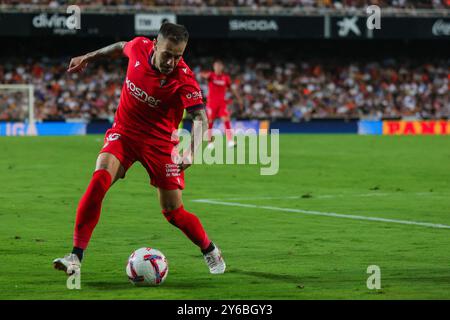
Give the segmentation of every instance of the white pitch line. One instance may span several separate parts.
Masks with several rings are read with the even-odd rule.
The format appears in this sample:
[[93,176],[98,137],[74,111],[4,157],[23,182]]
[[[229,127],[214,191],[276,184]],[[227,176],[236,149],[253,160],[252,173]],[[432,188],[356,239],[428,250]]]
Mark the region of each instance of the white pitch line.
[[[320,195],[311,195],[311,198],[305,195],[287,196],[261,197],[240,197],[208,199],[196,199],[199,200],[223,201],[250,200],[270,200],[297,199],[307,198],[316,199],[327,199],[349,197],[378,197],[391,196],[402,195],[398,193],[367,193],[363,194],[342,194]],[[408,195],[424,196],[443,197],[448,197],[448,195],[439,195],[435,193],[431,194],[430,193],[420,192],[422,193],[417,193],[405,194]]]
[[[226,201],[233,200],[231,201],[240,200],[272,200],[277,199],[281,200],[286,199],[295,199],[308,198],[307,194],[302,196],[296,195],[298,196],[287,196],[265,197],[235,197],[231,198],[213,199],[197,199],[200,200],[211,200],[218,201],[222,200]],[[392,195],[389,193],[369,193],[365,194],[346,194],[324,195],[319,195],[317,196],[311,195],[312,200],[313,199],[323,199],[343,197],[358,197],[387,196]]]
[[426,227],[445,229],[450,229],[449,225],[429,223],[425,222],[421,222],[402,220],[392,219],[373,217],[353,215],[341,214],[335,213],[314,211],[297,209],[276,207],[270,206],[264,206],[231,202],[226,202],[207,199],[199,199],[190,201],[194,202],[212,204],[219,205],[239,207],[253,208],[270,210],[275,211],[279,211],[301,213],[311,215],[324,216],[360,220],[373,221],[393,223],[409,225],[414,225]]

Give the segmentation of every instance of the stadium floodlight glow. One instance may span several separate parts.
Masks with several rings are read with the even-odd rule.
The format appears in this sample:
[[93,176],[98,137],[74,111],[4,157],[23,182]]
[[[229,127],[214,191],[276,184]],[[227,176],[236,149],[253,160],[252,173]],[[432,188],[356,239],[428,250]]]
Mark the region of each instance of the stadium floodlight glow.
[[[13,133],[17,131],[21,131],[21,135],[36,135],[35,119],[34,114],[34,85],[30,84],[0,84],[0,97],[3,95],[2,91],[7,93],[5,95],[11,96],[12,93],[20,91],[25,92],[28,99],[26,105],[19,102],[19,108],[22,108],[24,112],[19,112],[19,118],[15,119],[11,119],[15,121],[7,124],[6,128],[7,135],[13,135]],[[7,107],[10,106],[6,103]]]

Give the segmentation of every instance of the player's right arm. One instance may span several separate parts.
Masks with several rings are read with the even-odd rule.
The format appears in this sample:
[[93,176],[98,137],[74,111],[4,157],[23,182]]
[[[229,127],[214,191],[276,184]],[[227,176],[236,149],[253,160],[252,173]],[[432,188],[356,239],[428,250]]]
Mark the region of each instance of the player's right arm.
[[124,49],[127,42],[121,41],[122,42],[117,42],[108,46],[92,52],[90,52],[84,55],[72,58],[70,62],[69,67],[67,70],[70,73],[74,73],[79,72],[84,70],[89,62],[93,62],[100,59],[105,58],[117,58],[125,56]]
[[211,73],[210,71],[201,71],[200,74],[201,78],[206,79],[204,80],[209,80]]

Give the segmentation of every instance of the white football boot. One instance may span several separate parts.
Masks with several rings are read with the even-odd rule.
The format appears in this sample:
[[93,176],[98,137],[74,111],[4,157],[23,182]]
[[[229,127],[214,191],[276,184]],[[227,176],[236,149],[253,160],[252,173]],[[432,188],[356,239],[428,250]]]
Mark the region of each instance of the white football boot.
[[69,275],[80,272],[81,264],[81,263],[77,255],[76,255],[72,253],[67,255],[63,258],[58,258],[53,261],[53,265],[55,269],[64,271],[65,272]]
[[232,148],[236,146],[236,143],[232,140],[228,141],[228,144],[227,144],[229,148]]
[[215,246],[214,250],[208,253],[204,254],[204,258],[206,263],[209,268],[211,274],[222,274],[225,272],[226,266],[225,262],[222,256],[220,249],[216,246]]

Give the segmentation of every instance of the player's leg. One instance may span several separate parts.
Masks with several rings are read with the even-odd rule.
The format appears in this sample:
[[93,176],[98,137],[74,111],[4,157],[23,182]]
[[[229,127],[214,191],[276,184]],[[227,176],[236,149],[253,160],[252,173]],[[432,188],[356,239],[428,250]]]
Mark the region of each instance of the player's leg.
[[202,250],[206,250],[211,243],[199,219],[193,214],[185,210],[182,202],[180,189],[170,190],[166,190],[158,187],[158,195],[163,214],[170,223],[177,227],[195,244]]
[[100,215],[102,203],[106,193],[114,182],[121,178],[123,178],[127,170],[135,160],[135,156],[134,149],[130,142],[127,138],[117,131],[110,129],[105,136],[105,143],[97,159],[95,170],[88,186],[78,205],[74,232],[72,253],[62,258],[54,259],[53,264],[56,269],[63,270],[70,274],[74,272],[80,267],[83,254],[90,240],[94,229],[98,222]]
[[212,141],[212,132],[214,121],[215,120],[211,118],[209,119],[208,120],[208,142],[211,143],[212,143],[213,139]]
[[208,125],[208,143],[207,148],[209,149],[213,149],[214,147],[212,132],[213,127],[215,119],[216,119],[216,113],[214,108],[210,106],[207,106]]
[[62,258],[55,259],[53,263],[55,268],[71,274],[80,269],[83,253],[87,246],[92,235],[94,229],[98,222],[100,215],[102,202],[111,185],[125,174],[125,170],[116,156],[110,153],[100,153],[96,162],[96,167],[88,186],[78,205],[76,215],[76,219],[73,238],[73,246],[72,253]]
[[198,217],[185,209],[182,200],[182,191],[184,188],[184,172],[178,170],[178,164],[174,163],[172,157],[173,145],[168,145],[164,147],[155,148],[150,141],[148,144],[144,145],[138,158],[146,169],[150,177],[150,183],[158,189],[158,195],[163,215],[173,225],[180,229],[202,252],[211,273],[223,273],[225,270],[225,263],[218,248],[211,242]]
[[[105,152],[100,154],[97,159],[95,171],[87,188],[79,203],[77,210],[76,219],[73,242],[75,253],[83,251],[87,247],[93,231],[98,222],[100,215],[102,203],[105,196],[111,185],[125,174],[125,170],[118,158],[113,154]],[[80,253],[80,259],[83,253]]]
[[185,118],[187,113],[186,110],[183,110],[183,115],[182,119],[179,124],[178,129],[183,129],[183,121]]
[[217,108],[213,106],[207,106],[206,109],[208,117],[208,144],[207,148],[210,149],[214,149],[214,138],[212,134],[213,133],[214,121],[218,118],[217,115]]
[[170,190],[158,188],[158,195],[163,214],[170,223],[180,229],[193,243],[199,247],[203,254],[211,273],[215,274],[219,274],[225,271],[226,266],[220,251],[209,238],[197,216],[185,210],[182,200],[182,192],[180,189]]
[[226,137],[228,144],[229,147],[234,147],[235,145],[235,143],[233,139],[233,136],[231,128],[231,123],[228,111],[226,110],[226,106],[223,106],[221,110],[220,115],[221,120],[224,124]]
[[83,250],[85,250],[90,240],[93,231],[99,219],[103,200],[111,185],[119,179],[124,177],[126,172],[136,159],[135,151],[136,147],[131,139],[114,129],[109,129],[105,136],[105,143],[97,159],[96,166],[94,173],[86,191],[79,203],[77,211],[73,242],[74,252],[81,260]]

